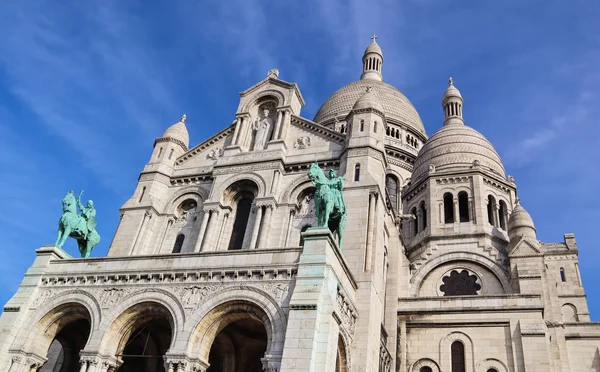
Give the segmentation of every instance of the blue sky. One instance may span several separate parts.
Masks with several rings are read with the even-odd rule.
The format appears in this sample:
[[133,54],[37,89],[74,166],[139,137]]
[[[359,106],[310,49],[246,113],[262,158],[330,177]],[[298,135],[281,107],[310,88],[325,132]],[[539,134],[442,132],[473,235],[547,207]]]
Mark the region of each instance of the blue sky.
[[[515,177],[521,199],[536,223],[539,240],[562,241],[564,232],[575,232],[580,250],[580,266],[593,319],[600,319],[599,251],[594,239],[600,219],[600,198],[595,188],[600,182],[600,141],[598,123],[600,116],[600,4],[597,0],[491,1],[374,0],[272,1],[267,0],[145,1],[43,1],[5,0],[0,7],[0,235],[0,303],[5,303],[17,287],[40,246],[54,243],[62,198],[68,189],[82,190],[95,201],[102,240],[92,256],[105,255],[119,220],[118,208],[132,195],[139,173],[151,154],[154,139],[186,112],[192,145],[230,124],[234,118],[240,92],[265,77],[269,69],[278,68],[282,79],[298,83],[307,103],[301,114],[309,119],[332,92],[360,76],[362,53],[375,32],[384,53],[383,79],[403,91],[418,110],[430,135],[442,125],[441,96],[451,75],[465,100],[464,113],[467,124],[482,132],[499,151],[508,173]],[[65,249],[76,255],[75,241],[68,241]]]

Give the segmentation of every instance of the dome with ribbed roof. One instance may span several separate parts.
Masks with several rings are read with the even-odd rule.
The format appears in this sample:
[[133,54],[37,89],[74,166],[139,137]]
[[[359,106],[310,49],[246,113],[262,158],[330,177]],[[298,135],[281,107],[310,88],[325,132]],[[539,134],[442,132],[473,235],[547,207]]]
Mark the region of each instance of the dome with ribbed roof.
[[320,108],[314,118],[315,122],[322,123],[334,118],[344,118],[352,109],[357,100],[362,97],[368,86],[372,87],[373,95],[378,99],[382,106],[383,112],[388,120],[394,120],[404,124],[416,131],[426,136],[425,130],[419,114],[410,101],[396,88],[382,81],[368,80],[358,80],[343,87],[330,96]]
[[431,165],[433,165],[436,172],[450,170],[466,170],[472,168],[476,160],[480,167],[485,170],[491,170],[506,179],[504,167],[498,154],[492,145],[484,136],[474,129],[465,125],[449,125],[441,128],[429,138],[419,152],[415,161],[412,177],[415,180],[427,174]]
[[509,218],[508,225],[508,231],[510,239],[518,238],[522,236],[529,237],[536,239],[536,231],[535,226],[532,219],[530,215],[522,206],[519,201],[513,210]]
[[189,134],[186,125],[185,126],[186,117],[187,116],[183,115],[180,121],[172,125],[162,134],[161,138],[170,138],[181,142],[189,149]]
[[366,49],[364,53],[365,55],[369,53],[377,53],[383,57],[383,55],[382,51],[380,47],[375,40],[373,40]]
[[372,88],[368,86],[367,90],[363,96],[357,100],[353,106],[352,110],[358,110],[362,109],[371,108],[379,111],[383,113],[384,111],[380,101],[377,98],[373,92]]

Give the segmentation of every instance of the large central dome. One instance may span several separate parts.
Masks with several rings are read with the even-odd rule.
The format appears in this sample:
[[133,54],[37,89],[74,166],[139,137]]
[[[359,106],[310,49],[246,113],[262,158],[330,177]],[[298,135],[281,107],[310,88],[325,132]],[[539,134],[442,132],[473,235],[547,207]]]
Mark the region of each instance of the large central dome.
[[374,93],[381,103],[387,119],[395,120],[406,125],[425,136],[426,134],[422,121],[417,111],[407,97],[394,87],[382,81],[370,80],[365,79],[353,82],[343,87],[330,96],[320,108],[316,114],[313,120],[319,123],[323,123],[335,117],[345,117],[352,109],[355,103],[365,92],[367,87],[371,86]]
[[363,56],[363,72],[360,79],[343,87],[330,96],[320,108],[316,114],[313,120],[318,123],[324,124],[335,118],[342,120],[352,109],[357,100],[364,94],[368,87],[372,87],[373,94],[381,102],[387,121],[403,124],[426,137],[424,126],[418,113],[410,101],[399,90],[383,81],[382,74],[383,54],[374,37],[373,41],[367,48]]

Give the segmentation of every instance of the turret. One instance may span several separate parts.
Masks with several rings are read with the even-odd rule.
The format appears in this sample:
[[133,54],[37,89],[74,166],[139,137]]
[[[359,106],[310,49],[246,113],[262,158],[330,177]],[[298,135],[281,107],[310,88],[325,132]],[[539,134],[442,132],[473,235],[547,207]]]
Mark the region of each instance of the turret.
[[154,164],[159,163],[173,166],[177,157],[188,151],[189,143],[189,136],[187,128],[185,124],[186,120],[186,116],[185,114],[181,117],[180,121],[172,125],[159,137],[154,141],[154,150],[151,158],[148,164]]
[[453,80],[454,79],[450,78],[448,87],[444,93],[442,101],[442,104],[444,111],[445,118],[443,126],[452,125],[464,125],[464,121],[462,116],[462,112],[463,100],[459,90],[454,86]]
[[376,35],[372,35],[372,42],[367,48],[364,53],[362,61],[363,61],[363,72],[361,76],[361,80],[370,80],[383,81],[382,72],[383,56],[382,51],[376,41],[377,37]]

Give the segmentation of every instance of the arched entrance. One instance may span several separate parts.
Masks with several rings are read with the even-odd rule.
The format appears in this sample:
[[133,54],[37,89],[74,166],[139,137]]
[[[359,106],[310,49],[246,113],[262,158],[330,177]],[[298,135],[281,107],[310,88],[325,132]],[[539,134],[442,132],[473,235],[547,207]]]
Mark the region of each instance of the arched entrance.
[[115,356],[123,361],[117,372],[165,372],[164,356],[170,347],[173,335],[172,326],[173,322],[171,314],[164,306],[154,302],[143,302],[129,308],[117,318],[114,325],[122,325],[120,331],[121,335]]
[[265,353],[267,345],[267,334],[262,322],[251,317],[247,317],[242,319],[234,321],[229,324],[218,333],[210,349],[209,360],[210,366],[206,372],[263,372],[261,359]]
[[273,335],[272,323],[264,309],[252,303],[244,301],[230,301],[218,305],[203,316],[194,330],[190,344],[190,354],[209,365],[207,372],[263,372],[263,367],[262,359],[271,352],[270,345]]
[[89,312],[86,307],[78,303],[68,303],[57,307],[51,311],[42,318],[37,326],[38,331],[35,332],[34,347],[34,352],[39,355],[47,358],[46,363],[38,370],[41,372],[79,372],[79,353],[86,345],[91,329],[91,317]]
[[339,335],[338,338],[337,354],[336,359],[336,363],[335,372],[347,372],[348,370],[347,352],[346,347],[341,335]]

